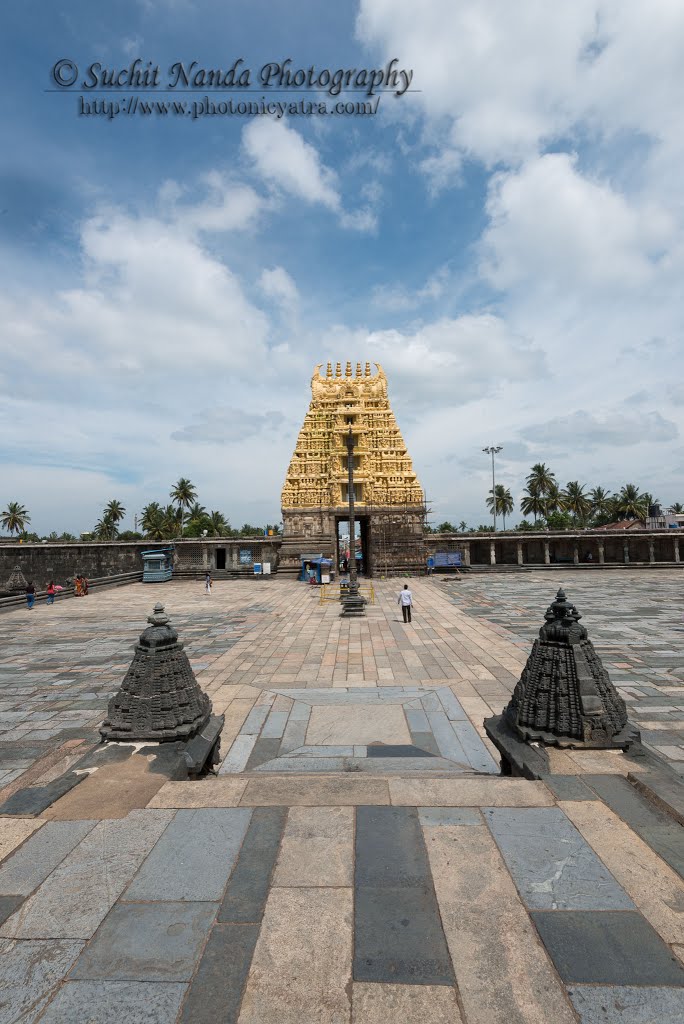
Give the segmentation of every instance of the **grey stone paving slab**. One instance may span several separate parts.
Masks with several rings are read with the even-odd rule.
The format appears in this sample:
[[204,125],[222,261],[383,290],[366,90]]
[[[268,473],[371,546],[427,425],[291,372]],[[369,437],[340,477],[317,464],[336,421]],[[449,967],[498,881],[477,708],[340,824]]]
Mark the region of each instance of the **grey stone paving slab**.
[[359,981],[394,984],[454,985],[454,979],[452,966],[442,929],[434,892],[431,900],[423,887],[375,888],[361,886],[355,889],[353,979]]
[[554,910],[633,910],[634,904],[559,807],[545,808],[487,808],[482,812],[524,902],[531,908]]
[[372,758],[405,757],[430,757],[434,755],[414,745],[402,744],[369,744],[367,747],[367,757]]
[[420,824],[425,827],[448,825],[470,825],[484,825],[483,817],[479,811],[467,808],[433,807],[418,807]]
[[491,774],[499,774],[499,767],[491,755],[474,727],[469,721],[451,720],[451,726],[455,733],[460,744],[465,752],[468,762],[474,769]]
[[623,776],[613,775],[584,775],[584,780],[619,817],[632,827],[637,826],[654,827],[671,824],[671,819],[665,814],[657,809],[650,801],[640,794]]
[[219,922],[239,924],[260,922],[262,917],[287,815],[287,809],[283,807],[263,807],[254,809],[251,822],[243,843],[241,851],[228,885],[218,915]]
[[237,1024],[242,997],[259,931],[259,926],[251,924],[217,924],[212,930],[196,974],[191,984],[180,1020],[182,1024]]
[[262,764],[278,756],[281,744],[281,739],[264,739],[260,737],[254,746],[245,767],[245,771],[250,771]]
[[436,756],[439,756],[440,752],[432,732],[415,732],[411,731],[411,737],[415,746]]
[[411,709],[405,709],[405,714],[409,728],[411,732],[427,732],[429,728],[427,717],[423,710]]
[[62,861],[41,886],[0,929],[0,935],[19,938],[90,938],[134,875],[142,862],[174,816],[173,810],[132,810],[125,819],[103,821]]
[[100,927],[92,941],[80,956],[70,976],[75,980],[163,981],[188,982],[193,974],[208,932],[212,925],[218,908],[218,903],[198,902],[160,902],[139,904],[117,904]]
[[637,912],[590,911],[544,912],[533,911],[531,915],[546,947],[562,979],[567,983],[613,985],[673,986],[684,987],[684,967],[646,920]]
[[427,715],[430,726],[441,755],[456,762],[469,764],[466,753],[458,739],[455,732],[444,711],[432,711],[428,710]]
[[684,989],[628,986],[571,986],[568,991],[572,1002],[580,1016],[581,1024],[680,1024],[684,1019]]
[[260,736],[264,739],[270,738],[271,739],[281,738],[289,716],[289,712],[285,711],[271,711],[265,723]]
[[448,687],[440,687],[435,692],[442,706],[446,712],[450,720],[455,721],[468,721],[467,716],[459,701]]
[[413,808],[376,807],[358,807],[356,811],[354,949],[353,976],[355,980],[404,984],[453,984],[453,972],[439,913],[417,810]]
[[41,1024],[120,1024],[174,1024],[188,985],[182,983],[113,981],[69,981],[64,984],[40,1019]]
[[98,822],[92,821],[49,821],[27,840],[0,868],[0,893],[28,895],[43,882],[58,865],[95,827]]
[[10,918],[21,905],[24,899],[22,895],[5,895],[0,897],[0,925]]
[[598,799],[596,793],[586,785],[579,776],[551,775],[543,779],[547,786],[554,794],[558,800],[580,801],[593,800]]
[[641,838],[675,871],[684,879],[684,827],[677,823],[647,827],[641,826],[635,829]]
[[241,729],[241,734],[246,735],[258,734],[260,731],[268,715],[270,710],[268,706],[255,706],[250,712]]
[[286,756],[294,758],[299,757],[351,757],[355,755],[355,746],[343,746],[305,745],[288,752]]
[[251,812],[248,808],[203,808],[190,810],[180,810],[143,863],[138,873],[124,894],[123,899],[130,902],[158,900],[191,901],[216,901],[221,899],[226,883],[235,863],[250,822]]
[[238,735],[231,746],[229,751],[219,770],[218,775],[238,773],[243,771],[254,747],[257,741],[258,735],[255,733],[250,735]]
[[61,982],[82,950],[84,943],[71,940],[26,941],[0,940],[0,1024],[13,1024],[20,1021],[27,1024],[35,1020],[51,994]]
[[19,790],[6,800],[0,807],[0,814],[13,816],[36,815],[41,813],[59,798],[64,795],[81,782],[84,777],[69,772],[44,786],[28,787]]

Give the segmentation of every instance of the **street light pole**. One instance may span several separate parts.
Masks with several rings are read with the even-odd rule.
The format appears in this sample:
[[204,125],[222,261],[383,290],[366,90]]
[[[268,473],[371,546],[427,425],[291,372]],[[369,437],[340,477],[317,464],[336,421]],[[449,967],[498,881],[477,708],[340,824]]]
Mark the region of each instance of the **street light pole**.
[[367,601],[359,594],[356,560],[355,531],[355,514],[353,468],[353,458],[354,442],[352,430],[350,425],[346,440],[347,453],[348,483],[348,515],[349,519],[350,549],[349,583],[346,593],[342,599],[343,608],[341,614],[346,617],[353,616],[361,616],[365,614],[364,607]]
[[495,478],[495,466],[494,459],[496,454],[503,450],[503,446],[487,446],[482,449],[483,453],[491,454],[492,468],[492,488],[493,510],[493,524],[494,532],[496,532],[496,501]]

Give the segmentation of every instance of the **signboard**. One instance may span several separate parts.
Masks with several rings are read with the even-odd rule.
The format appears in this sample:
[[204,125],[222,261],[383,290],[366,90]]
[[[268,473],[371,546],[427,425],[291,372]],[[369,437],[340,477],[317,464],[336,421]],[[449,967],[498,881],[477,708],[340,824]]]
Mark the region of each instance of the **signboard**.
[[459,567],[462,565],[462,552],[436,552],[434,556],[434,564],[436,568]]
[[260,575],[262,572],[262,567],[261,563],[254,563],[253,569],[255,575]]
[[271,563],[265,562],[262,566],[262,573],[266,575],[271,573]]
[[253,560],[252,557],[252,553],[251,549],[239,549],[239,565],[251,565]]

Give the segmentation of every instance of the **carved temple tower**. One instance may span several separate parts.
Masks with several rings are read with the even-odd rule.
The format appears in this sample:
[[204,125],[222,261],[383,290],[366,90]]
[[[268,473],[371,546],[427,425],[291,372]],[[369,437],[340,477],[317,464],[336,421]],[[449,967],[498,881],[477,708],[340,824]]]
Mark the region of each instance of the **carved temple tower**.
[[423,529],[425,510],[424,496],[387,396],[387,379],[379,363],[374,375],[369,364],[357,363],[355,375],[348,361],[344,374],[338,362],[334,375],[330,362],[324,378],[318,365],[311,379],[312,397],[288,470],[282,493],[283,540],[280,568],[298,568],[302,555],[319,553],[338,558],[337,539],[338,523],[347,521],[348,490],[346,437],[351,426],[354,439],[354,498],[363,551],[364,568],[370,574],[382,575],[385,571],[418,569],[425,564]]

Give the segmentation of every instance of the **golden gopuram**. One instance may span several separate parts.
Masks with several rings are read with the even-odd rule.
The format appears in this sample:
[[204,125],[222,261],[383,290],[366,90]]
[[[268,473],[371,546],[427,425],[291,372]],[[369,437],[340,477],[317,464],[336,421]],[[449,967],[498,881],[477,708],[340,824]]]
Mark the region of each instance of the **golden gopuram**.
[[426,501],[388,399],[387,378],[378,363],[374,374],[369,363],[357,363],[355,374],[349,361],[344,372],[338,362],[334,373],[330,362],[324,377],[318,364],[311,379],[312,398],[287,473],[282,495],[283,539],[279,568],[298,571],[307,555],[331,557],[337,567],[344,552],[340,542],[348,523],[348,476],[346,439],[351,426],[354,446],[354,496],[360,568],[367,576],[418,569],[425,565],[423,534]]

